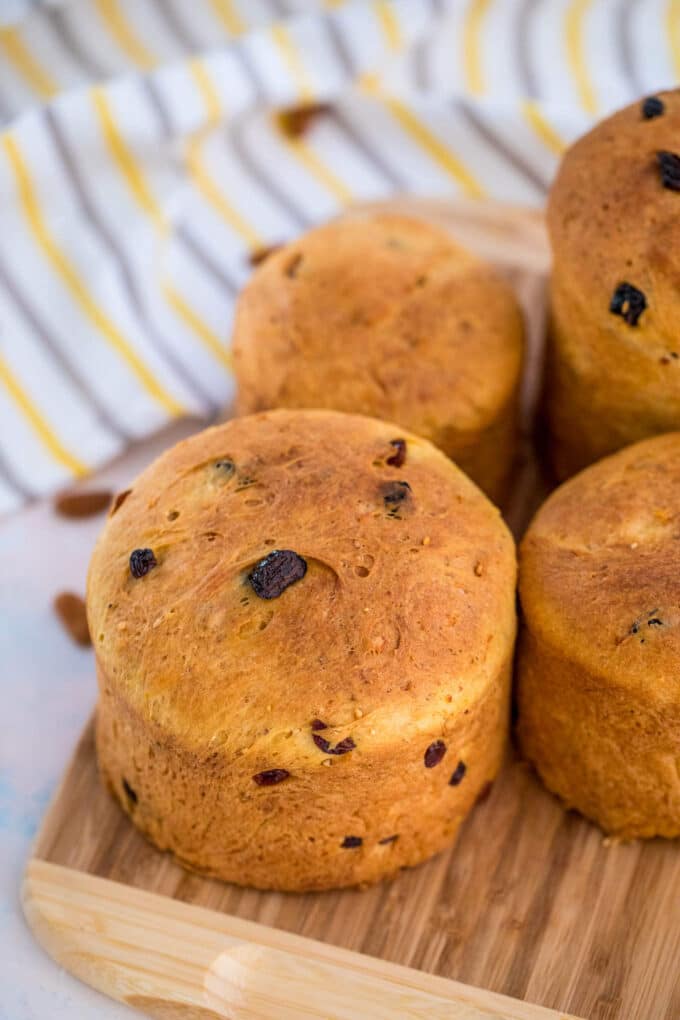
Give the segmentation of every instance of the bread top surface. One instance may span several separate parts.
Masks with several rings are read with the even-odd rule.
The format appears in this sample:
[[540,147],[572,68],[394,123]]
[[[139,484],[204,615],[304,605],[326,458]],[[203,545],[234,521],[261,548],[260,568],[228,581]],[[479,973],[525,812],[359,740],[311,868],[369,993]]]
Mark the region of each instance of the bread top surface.
[[[330,742],[371,729],[373,745],[398,741],[405,728],[425,727],[463,710],[483,694],[510,653],[514,629],[515,546],[497,510],[441,452],[396,426],[362,417],[321,411],[276,411],[231,421],[196,435],[166,452],[137,479],[130,493],[109,518],[93,554],[88,579],[88,619],[103,678],[112,691],[182,747],[236,753],[256,742],[304,732],[304,748],[319,758],[308,732],[313,719],[322,720]],[[253,568],[274,550],[293,550],[306,561],[307,573],[275,599],[259,598],[248,579]],[[129,556],[137,548],[152,548],[158,564],[138,579],[131,575]],[[394,439],[406,440],[405,461],[399,468],[385,463],[395,452]],[[406,498],[391,504],[395,486]]]
[[234,333],[234,356],[239,383],[247,399],[246,409],[261,410],[276,406],[324,407],[399,421],[420,434],[432,435],[441,424],[453,421],[460,430],[483,428],[511,398],[520,376],[524,322],[512,289],[492,268],[455,244],[447,233],[426,222],[400,215],[380,213],[332,222],[310,232],[270,256],[255,272],[238,301]]
[[[664,110],[660,116],[644,117],[642,99],[605,119],[571,146],[562,160],[548,201],[548,224],[554,259],[553,291],[567,335],[570,318],[579,336],[582,325],[596,324],[602,338],[608,338],[624,372],[627,360],[643,352],[652,355],[667,383],[680,389],[680,289],[680,192],[664,186],[657,153],[663,151],[680,154],[680,89],[657,93]],[[643,293],[647,305],[634,326],[609,310],[616,288],[627,282]]]
[[680,433],[672,433],[639,442],[591,466],[558,488],[539,509],[520,546],[520,597],[530,630],[574,662],[644,695],[651,693],[661,700],[680,704],[680,601],[677,594],[680,574]]

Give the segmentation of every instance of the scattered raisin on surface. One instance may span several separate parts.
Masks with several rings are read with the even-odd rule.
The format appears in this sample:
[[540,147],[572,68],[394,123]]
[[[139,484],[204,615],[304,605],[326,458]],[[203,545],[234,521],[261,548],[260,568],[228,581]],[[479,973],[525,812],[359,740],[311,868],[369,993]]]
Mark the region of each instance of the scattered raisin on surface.
[[354,836],[350,835],[344,837],[341,847],[346,848],[356,848],[362,845],[363,841],[362,837]]
[[280,783],[288,778],[290,774],[286,769],[269,769],[256,774],[252,777],[255,783],[259,786],[271,786]]
[[680,156],[672,152],[663,150],[657,152],[657,161],[660,169],[661,177],[661,181],[664,188],[675,191],[680,191]]
[[271,255],[281,248],[281,244],[271,244],[273,245],[263,246],[252,251],[249,256],[248,261],[252,267],[256,267],[264,262]]
[[394,842],[399,838],[398,833],[393,835],[389,836],[383,838],[378,841],[380,845],[388,844]]
[[648,120],[662,115],[665,109],[663,101],[657,96],[649,96],[643,100],[641,107],[642,117]]
[[56,513],[67,518],[84,518],[101,513],[109,506],[113,494],[108,490],[72,490],[60,493],[56,496],[54,505]]
[[405,439],[398,438],[390,441],[390,445],[393,447],[395,452],[387,458],[386,463],[391,466],[400,467],[405,463],[407,448]]
[[432,768],[439,764],[443,758],[447,750],[446,745],[443,740],[436,740],[427,747],[424,756],[424,763],[426,768]]
[[660,618],[656,617],[652,617],[647,622],[647,626],[651,627],[652,626],[662,626],[663,622]]
[[311,721],[311,729],[314,731],[322,730],[327,728],[327,724],[317,718]]
[[73,640],[78,644],[84,647],[91,645],[91,640],[87,620],[85,602],[78,594],[63,592],[55,597],[53,605],[56,613],[65,629]]
[[275,550],[259,562],[247,577],[257,597],[265,599],[271,599],[279,597],[289,586],[303,578],[307,571],[307,564],[305,560],[292,550]]
[[127,780],[123,776],[122,782],[123,788],[125,793],[129,799],[133,804],[138,804],[138,796]]
[[117,494],[113,502],[110,512],[110,516],[113,516],[122,505],[130,494],[132,493],[132,489],[127,489]]
[[343,755],[354,749],[357,746],[351,737],[344,738],[333,747],[329,741],[321,736],[317,733],[312,733],[312,738],[317,747],[326,754],[335,755]]
[[621,316],[628,325],[636,326],[640,317],[647,306],[646,298],[643,292],[631,284],[624,281],[618,285],[611,299],[609,309],[611,313]]
[[303,136],[315,120],[327,114],[331,108],[328,103],[309,103],[280,111],[277,116],[277,121],[280,129],[288,138],[297,139]]
[[131,553],[129,562],[130,566],[130,571],[133,577],[140,578],[148,574],[150,570],[157,566],[157,561],[153,550],[149,548],[136,549]]
[[234,474],[235,468],[234,462],[228,458],[221,458],[214,463],[214,469],[225,479],[230,477]]
[[466,773],[466,766],[463,761],[459,761],[449,781],[449,785],[456,786],[462,781]]

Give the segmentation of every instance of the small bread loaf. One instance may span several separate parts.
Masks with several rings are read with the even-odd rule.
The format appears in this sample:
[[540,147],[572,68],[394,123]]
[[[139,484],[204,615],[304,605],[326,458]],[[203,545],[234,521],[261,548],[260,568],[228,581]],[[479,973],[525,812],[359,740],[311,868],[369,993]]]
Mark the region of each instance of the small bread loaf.
[[560,487],[540,509],[521,544],[520,591],[524,619],[518,670],[519,735],[523,751],[551,790],[614,835],[626,838],[680,835],[680,606],[678,595],[680,536],[680,433],[645,440],[599,462]]
[[237,883],[275,889],[320,889],[371,882],[421,861],[453,841],[462,820],[499,768],[506,743],[510,672],[515,629],[515,546],[497,510],[455,465],[429,443],[394,425],[333,412],[282,410],[234,420],[184,441],[151,465],[115,505],[93,556],[88,580],[88,611],[98,670],[97,748],[102,775],[126,812],[147,837],[190,868]]
[[433,442],[450,457],[497,503],[504,497],[515,454],[517,397],[523,346],[523,319],[512,289],[490,267],[454,243],[446,232],[424,221],[393,214],[382,213],[332,222],[308,233],[270,256],[256,271],[238,300],[233,340],[234,364],[238,384],[237,409],[242,414],[278,407],[335,409],[394,421]]
[[679,89],[637,102],[606,119],[573,145],[565,155],[550,195],[548,217],[554,264],[551,288],[551,323],[547,378],[546,409],[552,435],[553,462],[558,476],[562,479],[603,456],[641,438],[680,428],[680,290],[678,286],[680,235],[680,93]]

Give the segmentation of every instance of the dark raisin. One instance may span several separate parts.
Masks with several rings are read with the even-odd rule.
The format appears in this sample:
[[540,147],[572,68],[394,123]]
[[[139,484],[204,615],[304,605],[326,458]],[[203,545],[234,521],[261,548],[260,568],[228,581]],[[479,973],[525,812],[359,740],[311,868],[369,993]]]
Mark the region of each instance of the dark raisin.
[[228,458],[222,458],[214,463],[214,469],[224,478],[229,478],[234,474],[235,466],[232,460]]
[[168,521],[173,522],[179,518],[180,512],[176,510],[168,511],[167,517]]
[[333,747],[329,741],[322,737],[317,733],[313,733],[312,738],[317,747],[325,753],[332,755],[343,755],[354,749],[356,745],[352,738],[348,737],[339,742]]
[[406,457],[406,441],[403,439],[395,439],[390,441],[390,445],[394,448],[395,452],[391,456],[387,458],[386,463],[391,466],[399,468],[404,464]]
[[399,838],[398,833],[390,836],[383,838],[378,841],[380,845],[388,844],[394,842]]
[[657,152],[657,160],[660,170],[662,183],[664,188],[675,191],[680,191],[680,156],[672,152],[663,150]]
[[322,730],[327,728],[327,724],[317,718],[310,723],[312,731],[318,730]]
[[356,848],[361,846],[363,842],[362,837],[354,836],[345,836],[341,845],[344,848]]
[[130,785],[127,780],[123,776],[122,782],[123,788],[126,795],[133,804],[138,804],[138,795]]
[[271,599],[279,597],[289,586],[303,578],[307,571],[307,562],[292,550],[275,550],[257,564],[247,577],[256,595],[264,599]]
[[660,98],[656,96],[651,96],[644,99],[641,107],[642,117],[645,119],[651,119],[660,116],[664,113],[664,104]]
[[437,740],[430,744],[424,755],[424,763],[426,768],[432,768],[439,764],[443,758],[446,752],[446,744],[441,740]]
[[647,306],[646,298],[643,292],[631,284],[624,281],[618,285],[612,297],[609,308],[611,313],[621,316],[628,325],[636,326],[641,315]]
[[129,562],[131,575],[136,578],[140,578],[146,575],[152,569],[157,566],[157,561],[153,550],[148,548],[135,549],[131,554]]
[[449,785],[456,786],[461,782],[465,775],[466,771],[466,767],[465,762],[459,761],[449,781]]
[[129,489],[121,492],[117,494],[113,502],[110,512],[110,516],[113,516],[122,505],[133,490]]
[[259,786],[269,786],[278,784],[288,778],[290,774],[286,769],[269,769],[256,774],[252,777],[255,783]]
[[647,621],[647,625],[651,627],[652,626],[663,626],[663,621],[657,617],[653,617]]
[[383,498],[385,503],[389,506],[394,506],[398,505],[407,499],[411,491],[409,483],[404,481],[387,483],[383,488]]

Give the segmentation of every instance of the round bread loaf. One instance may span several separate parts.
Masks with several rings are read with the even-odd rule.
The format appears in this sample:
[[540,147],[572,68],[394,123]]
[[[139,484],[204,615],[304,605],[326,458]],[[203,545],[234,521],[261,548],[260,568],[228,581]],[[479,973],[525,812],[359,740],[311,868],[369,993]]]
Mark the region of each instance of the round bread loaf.
[[603,456],[641,438],[680,428],[680,291],[678,284],[680,237],[680,95],[679,89],[637,102],[605,120],[573,145],[565,155],[549,198],[548,221],[554,261],[551,289],[551,333],[549,346],[546,407],[551,429],[555,471],[561,479]]
[[439,450],[393,425],[332,412],[284,410],[238,419],[184,441],[157,460],[116,503],[94,553],[88,579],[88,617],[97,656],[100,696],[97,718],[97,746],[101,772],[124,809],[151,840],[190,867],[239,884],[296,891],[368,883],[423,860],[452,841],[462,820],[499,768],[506,740],[510,673],[515,627],[513,542],[495,507]]
[[393,214],[382,213],[336,221],[312,231],[270,256],[255,272],[238,300],[233,341],[234,365],[238,383],[237,410],[244,414],[277,407],[334,409],[393,421],[433,442],[450,457],[497,503],[504,497],[515,453],[518,386],[523,350],[523,318],[512,290],[490,267],[455,244],[447,233],[424,221]]
[[520,593],[524,619],[518,666],[519,735],[522,748],[550,790],[599,824],[607,832],[626,838],[680,835],[680,603],[677,590],[680,571],[680,433],[644,440],[590,467],[555,491],[536,515],[522,543],[520,558]]

